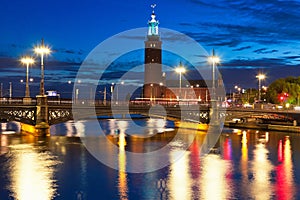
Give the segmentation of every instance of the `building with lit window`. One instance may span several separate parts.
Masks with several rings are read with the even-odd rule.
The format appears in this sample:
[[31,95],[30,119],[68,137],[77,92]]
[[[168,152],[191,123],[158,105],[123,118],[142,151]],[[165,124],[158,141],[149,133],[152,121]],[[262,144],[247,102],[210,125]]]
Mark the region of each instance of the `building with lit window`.
[[164,87],[165,83],[165,73],[162,72],[162,42],[160,38],[158,26],[159,22],[156,18],[156,16],[153,9],[150,22],[148,22],[149,26],[147,36],[145,43],[145,58],[144,62],[145,68],[143,95],[143,98],[149,98],[151,99],[156,98],[160,98],[164,97],[165,93]]

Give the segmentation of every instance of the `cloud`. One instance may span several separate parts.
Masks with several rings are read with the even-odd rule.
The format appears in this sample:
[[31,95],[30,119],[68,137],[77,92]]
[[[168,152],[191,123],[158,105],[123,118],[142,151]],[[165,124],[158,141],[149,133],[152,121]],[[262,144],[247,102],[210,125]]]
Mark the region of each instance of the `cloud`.
[[190,2],[191,2],[198,5],[208,7],[212,8],[210,7],[217,8],[224,8],[221,6],[222,4],[217,3],[211,4],[213,3],[206,3],[209,1],[195,0],[190,0]]
[[263,54],[268,54],[278,52],[278,50],[267,50],[267,48],[261,48],[253,51],[254,53]]
[[234,51],[242,51],[243,50],[253,48],[250,46],[243,46],[245,47],[242,47],[238,48],[232,50]]
[[20,66],[20,62],[18,61],[19,60],[11,57],[0,57],[0,67],[1,69],[5,68],[9,69],[14,68],[18,66]]
[[255,50],[252,52],[259,53],[260,53],[266,50],[268,48],[261,48],[256,50]]
[[[197,4],[202,11],[202,13],[205,13],[205,7],[209,7],[209,16],[200,19],[198,18],[193,22],[179,22],[179,25],[186,29],[190,27],[199,29],[199,31],[187,31],[186,33],[200,42],[204,43],[209,46],[222,46],[235,47],[241,43],[248,42],[264,45],[289,44],[287,43],[293,44],[295,40],[300,41],[299,29],[297,24],[300,24],[300,9],[296,9],[300,7],[300,2],[294,1],[261,1],[257,0],[247,1],[233,1],[217,0],[213,4],[200,0],[189,0],[193,4]],[[274,49],[269,52],[264,53],[272,53],[276,52]],[[223,17],[219,17],[221,13]]]
[[297,60],[297,61],[300,59],[300,55],[297,55],[293,56],[286,56],[283,58],[290,60]]
[[73,54],[82,55],[86,52],[82,50],[83,49],[77,50],[72,49],[60,48],[56,48],[52,50],[53,52],[67,54]]
[[[293,63],[290,57],[282,57],[278,58],[268,58],[248,59],[233,59],[229,61],[225,62],[222,63],[222,67],[220,68],[235,68],[233,69],[242,68],[256,69],[267,68],[273,68],[271,69],[279,68],[283,68],[289,66],[298,66],[298,64],[291,64]],[[296,57],[296,59],[298,58],[300,57]]]

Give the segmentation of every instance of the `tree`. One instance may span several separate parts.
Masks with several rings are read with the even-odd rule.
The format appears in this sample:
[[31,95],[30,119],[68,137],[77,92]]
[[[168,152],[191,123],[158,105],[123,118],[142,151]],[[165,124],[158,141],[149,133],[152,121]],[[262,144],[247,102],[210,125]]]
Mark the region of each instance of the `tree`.
[[300,77],[294,77],[290,76],[292,77],[283,78],[275,80],[274,82],[269,85],[266,95],[267,101],[271,103],[279,104],[288,103],[293,104],[297,104],[300,97],[299,92],[300,94]]

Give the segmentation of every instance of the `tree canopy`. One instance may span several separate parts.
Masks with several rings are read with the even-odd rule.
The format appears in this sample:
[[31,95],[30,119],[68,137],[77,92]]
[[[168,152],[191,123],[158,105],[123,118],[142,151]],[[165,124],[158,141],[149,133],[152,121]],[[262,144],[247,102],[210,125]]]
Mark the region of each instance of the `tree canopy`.
[[300,92],[300,77],[291,77],[293,76],[285,78],[278,79],[270,84],[267,90],[266,96],[267,102],[279,104],[282,103],[299,104]]

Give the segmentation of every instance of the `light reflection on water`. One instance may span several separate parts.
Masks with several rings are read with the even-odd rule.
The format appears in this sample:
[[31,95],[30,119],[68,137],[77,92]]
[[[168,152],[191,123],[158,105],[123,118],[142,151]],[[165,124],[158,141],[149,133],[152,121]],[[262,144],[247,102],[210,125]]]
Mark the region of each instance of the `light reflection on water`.
[[[188,153],[185,153],[179,160],[170,166],[170,171],[173,173],[170,173],[168,181],[168,187],[170,191],[170,198],[173,199],[179,199],[177,200],[184,199],[191,199],[192,193],[191,188],[191,184],[192,180],[191,180],[189,172]],[[170,157],[174,157],[173,159],[177,157],[178,155],[176,154],[181,153],[178,151],[174,151],[170,153]]]
[[[0,199],[8,199],[10,195],[15,199],[214,199],[300,199],[300,148],[300,135],[283,133],[266,132],[260,131],[226,130],[226,134],[221,135],[219,141],[216,145],[220,151],[201,158],[201,146],[206,134],[200,131],[196,136],[192,144],[179,160],[171,165],[155,172],[140,174],[126,173],[128,162],[135,162],[126,157],[125,150],[141,152],[154,150],[169,141],[172,131],[157,135],[154,130],[161,129],[161,121],[137,122],[143,124],[151,124],[151,130],[147,132],[157,136],[137,139],[133,139],[126,134],[132,125],[127,120],[109,120],[103,123],[107,135],[115,135],[114,130],[119,129],[119,134],[113,139],[118,148],[118,163],[119,171],[104,166],[89,154],[81,143],[79,138],[55,136],[40,140],[27,136],[1,135],[0,140],[1,147],[0,162]],[[86,129],[91,129],[87,120],[75,124],[71,122],[53,127],[55,134],[59,136],[59,131],[63,131],[61,135],[70,136],[81,136],[85,134]],[[183,151],[182,144],[174,142],[168,157],[171,160]],[[188,130],[181,132],[186,139],[191,139]],[[149,160],[143,165],[149,165],[160,160]]]
[[294,197],[293,195],[295,192],[294,182],[293,169],[292,153],[291,148],[291,142],[289,137],[285,137],[284,139],[279,141],[278,156],[278,162],[280,163],[276,167],[277,180],[275,188],[276,188],[276,192],[278,195],[278,199],[293,199]]
[[200,180],[201,184],[201,197],[204,199],[231,199],[230,192],[232,191],[230,177],[228,177],[229,172],[230,168],[230,162],[223,160],[217,155],[209,155],[205,157],[204,158],[202,162],[203,167]]
[[272,187],[270,177],[270,175],[273,169],[273,167],[271,163],[268,158],[269,151],[267,150],[265,145],[263,143],[259,143],[255,145],[255,148],[253,152],[254,154],[254,158],[250,163],[252,167],[251,166],[251,170],[253,173],[253,177],[251,177],[251,196],[256,198],[254,199],[270,199],[272,194]]
[[12,193],[11,196],[15,199],[30,200],[53,199],[56,193],[56,180],[54,180],[54,168],[59,162],[56,157],[49,152],[39,152],[35,150],[31,144],[19,144],[15,145],[9,145],[11,155],[10,160],[10,168],[9,175],[11,182],[9,188]]
[[126,147],[125,133],[121,132],[119,136],[119,144],[118,142],[119,148],[119,170],[118,181],[119,195],[122,200],[128,199],[127,193],[128,193],[127,179],[126,166],[126,158],[125,145]]

